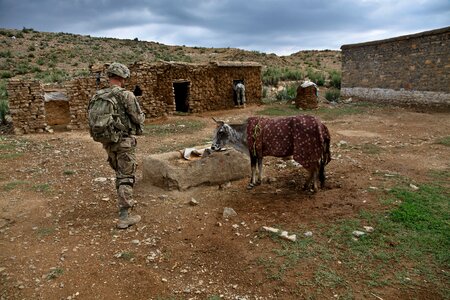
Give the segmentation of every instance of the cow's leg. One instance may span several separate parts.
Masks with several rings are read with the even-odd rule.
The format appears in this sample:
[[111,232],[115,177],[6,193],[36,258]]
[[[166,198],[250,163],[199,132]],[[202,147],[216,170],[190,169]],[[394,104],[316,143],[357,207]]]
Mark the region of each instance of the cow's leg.
[[256,184],[256,169],[257,157],[252,155],[250,155],[251,169],[251,178],[250,182],[247,187],[247,189],[252,189]]

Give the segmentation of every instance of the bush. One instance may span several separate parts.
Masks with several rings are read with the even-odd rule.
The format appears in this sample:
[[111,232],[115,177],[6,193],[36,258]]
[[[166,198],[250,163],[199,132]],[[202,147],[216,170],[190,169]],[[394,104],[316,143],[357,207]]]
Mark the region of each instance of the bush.
[[10,50],[6,50],[8,51],[0,51],[0,57],[5,58],[11,58],[12,56],[12,54]]
[[36,73],[35,78],[43,81],[46,83],[60,83],[68,79],[69,75],[63,70],[57,69],[53,69],[45,71],[38,73]]
[[293,70],[286,68],[272,68],[270,67],[263,71],[262,78],[262,80],[264,85],[277,85],[279,81],[294,80],[301,80],[304,76],[301,70]]
[[2,71],[0,74],[0,78],[2,79],[11,78],[12,76],[10,72],[8,71]]
[[337,102],[339,100],[340,96],[340,90],[335,88],[331,88],[333,89],[328,90],[325,95],[325,98],[329,101],[333,102]]
[[309,68],[307,72],[307,75],[310,80],[315,83],[319,86],[323,86],[325,82],[325,76],[320,72],[312,70],[314,69]]
[[15,73],[21,75],[28,73],[30,70],[30,65],[29,67],[28,63],[21,63],[17,65],[15,69]]
[[281,75],[281,71],[277,68],[271,68],[269,67],[263,71],[262,78],[263,84],[266,85],[277,85],[280,79]]
[[293,84],[288,86],[276,94],[276,99],[279,100],[284,100],[288,101],[294,99],[296,96],[297,85]]
[[4,123],[6,114],[9,114],[9,109],[8,100],[4,99],[0,99],[0,123]]
[[34,29],[33,28],[29,28],[23,27],[22,32],[25,33],[30,33],[34,32]]
[[338,89],[342,88],[341,87],[341,73],[339,71],[333,70],[330,73],[330,85],[335,88]]

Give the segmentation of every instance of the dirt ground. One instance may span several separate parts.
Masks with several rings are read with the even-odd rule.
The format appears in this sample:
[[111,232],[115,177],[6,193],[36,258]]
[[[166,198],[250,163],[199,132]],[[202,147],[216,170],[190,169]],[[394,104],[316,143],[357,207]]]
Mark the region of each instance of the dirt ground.
[[[263,106],[251,106],[244,109],[237,109],[185,116],[171,116],[157,122],[162,124],[176,120],[201,120],[207,127],[193,134],[158,137],[146,136],[138,137],[138,180],[135,190],[135,197],[139,204],[135,211],[142,216],[142,222],[126,230],[116,230],[117,215],[114,174],[107,164],[105,154],[100,144],[93,142],[86,131],[60,132],[21,136],[2,136],[0,142],[0,277],[0,299],[309,299],[343,299],[341,287],[303,285],[299,291],[299,278],[311,276],[321,262],[312,256],[300,261],[294,270],[280,280],[268,277],[262,258],[267,262],[283,244],[260,230],[264,226],[272,226],[297,234],[297,238],[321,242],[320,229],[337,221],[356,216],[362,211],[375,211],[383,209],[379,199],[385,190],[396,184],[391,178],[400,176],[415,184],[429,180],[428,172],[449,169],[449,147],[435,143],[440,138],[448,136],[450,129],[449,114],[416,111],[392,107],[368,109],[364,114],[347,114],[324,121],[331,132],[333,159],[328,166],[326,187],[315,194],[302,191],[301,187],[305,180],[305,171],[277,158],[265,159],[266,176],[270,181],[250,191],[246,189],[249,178],[219,186],[202,186],[183,191],[168,191],[142,184],[142,157],[156,152],[162,144],[182,144],[187,141],[207,141],[211,138],[214,127],[211,117],[236,122],[256,113]],[[347,283],[355,299],[430,299],[426,283],[412,292],[401,286],[363,286],[356,281]],[[234,208],[238,216],[223,219],[224,207]],[[345,273],[345,267],[336,263],[334,267]],[[306,231],[314,232],[312,237],[303,236]],[[199,205],[188,204],[193,197]]]

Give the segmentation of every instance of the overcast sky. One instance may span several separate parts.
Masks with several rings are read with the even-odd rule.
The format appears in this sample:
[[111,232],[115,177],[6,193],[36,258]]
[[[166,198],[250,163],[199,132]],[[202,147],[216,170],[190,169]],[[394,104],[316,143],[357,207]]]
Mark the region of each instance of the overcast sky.
[[229,47],[283,55],[287,55],[303,50],[339,49],[342,45],[382,39],[450,26],[450,0],[329,0],[152,0],[0,0],[0,28],[20,29],[24,27],[47,32],[62,32],[94,36],[153,41],[169,45],[179,45],[205,47]]

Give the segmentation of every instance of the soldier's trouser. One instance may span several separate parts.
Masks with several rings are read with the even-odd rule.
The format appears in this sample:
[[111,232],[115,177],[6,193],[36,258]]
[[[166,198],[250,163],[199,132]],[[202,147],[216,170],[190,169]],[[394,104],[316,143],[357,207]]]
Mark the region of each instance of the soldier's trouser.
[[236,91],[237,95],[237,99],[238,105],[242,105],[245,104],[246,101],[245,96],[245,90],[241,89],[239,89]]
[[116,172],[116,186],[118,197],[118,204],[119,208],[130,208],[134,206],[133,193],[133,188],[135,180],[136,164],[136,138],[132,136],[122,138],[118,143],[106,144],[104,147],[108,155],[108,161],[110,165]]

